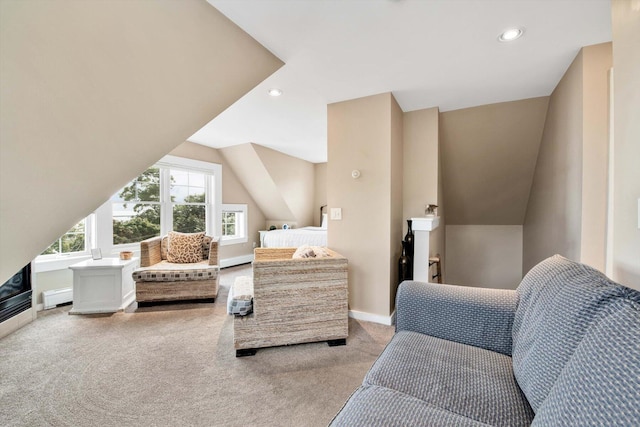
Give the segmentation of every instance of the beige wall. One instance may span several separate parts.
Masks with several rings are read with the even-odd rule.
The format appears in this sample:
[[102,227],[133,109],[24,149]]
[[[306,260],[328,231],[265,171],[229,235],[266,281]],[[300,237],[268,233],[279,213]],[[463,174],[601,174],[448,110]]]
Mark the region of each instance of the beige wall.
[[280,61],[205,1],[140,1],[82,2],[70,0],[21,2],[5,1],[0,2],[0,122],[0,281],[4,281],[131,179],[166,154],[282,65]]
[[[315,180],[314,197],[314,226],[321,226],[320,209],[321,206],[327,205],[327,163],[319,163],[314,165]],[[328,214],[328,210],[326,207],[323,212]]]
[[582,65],[583,57],[581,50],[551,95],[544,130],[537,161],[533,184],[531,189],[523,231],[523,274],[540,261],[556,253],[575,260],[580,260],[581,228],[580,216],[582,211],[581,194],[582,164],[580,160],[582,156],[582,110],[583,100],[582,83],[583,69]]
[[585,47],[583,51],[583,136],[582,159],[582,197],[580,261],[605,272],[606,251],[608,176],[609,124],[609,80],[608,75],[612,65],[612,49],[611,42],[597,45]]
[[612,272],[613,279],[628,286],[640,289],[640,214],[639,209],[640,187],[640,48],[640,4],[637,0],[614,0],[612,4],[614,83],[614,171],[613,258]]
[[[328,208],[342,208],[342,220],[330,220],[328,226],[328,245],[349,259],[349,302],[351,310],[383,316],[391,315],[391,295],[395,292],[396,280],[390,281],[399,251],[400,241],[390,241],[401,235],[401,223],[398,219],[397,207],[392,207],[392,188],[397,190],[401,172],[396,170],[400,154],[397,150],[399,131],[397,104],[390,93],[367,97],[328,105],[328,141],[327,194]],[[355,169],[361,170],[361,177],[353,180],[351,172]]]
[[70,269],[66,268],[65,269],[42,272],[34,274],[34,281],[33,285],[34,295],[34,300],[36,304],[43,304],[42,292],[59,289],[73,287],[73,273]]
[[519,284],[522,278],[522,225],[447,225],[446,230],[446,242],[447,256],[446,273],[447,279],[445,283],[478,287],[508,289],[515,289]]
[[[313,225],[313,216],[315,212],[314,205],[315,171],[313,163],[252,143],[254,149],[292,214],[298,227]],[[289,218],[267,218],[267,220],[284,220]]]
[[392,94],[390,97],[390,110],[391,114],[390,121],[391,128],[390,141],[390,206],[390,233],[389,250],[390,256],[389,263],[389,280],[390,288],[388,309],[391,314],[395,308],[395,300],[398,283],[398,259],[402,253],[403,227],[403,216],[403,164],[404,160],[403,137],[403,113]]
[[284,223],[297,227],[313,225],[315,176],[314,164],[256,144],[248,143],[219,149],[222,155],[235,172],[239,180],[249,192],[264,214],[266,219],[263,229],[269,225],[274,224],[279,226]]
[[447,210],[447,225],[522,225],[526,210],[548,104],[548,96],[487,105],[440,113],[440,136],[442,148],[442,165],[444,188],[444,200]]
[[[406,219],[424,216],[426,204],[438,204],[439,142],[439,113],[438,108],[431,108],[404,113],[404,163],[403,186],[403,214]],[[406,233],[406,223],[403,229]]]
[[221,246],[220,251],[220,258],[224,259],[253,254],[254,242],[259,247],[259,230],[264,230],[265,218],[260,208],[238,179],[232,168],[226,162],[222,155],[216,149],[188,142],[185,142],[170,153],[171,155],[215,163],[222,165],[222,202],[226,204],[246,204],[248,213],[248,242],[239,244]]
[[608,145],[608,70],[611,66],[611,44],[602,44],[583,48],[570,66],[551,96],[523,230],[523,274],[542,260],[557,253],[569,258],[589,264],[604,271],[606,244],[607,155]]
[[[403,168],[403,215],[405,220],[414,217],[423,217],[426,204],[438,204],[437,212],[440,217],[440,226],[430,234],[430,257],[440,253],[442,265],[444,265],[445,246],[444,211],[442,196],[442,175],[439,130],[439,111],[437,107],[428,109],[418,110],[404,113],[403,118]],[[406,220],[403,224],[403,237],[407,230]]]

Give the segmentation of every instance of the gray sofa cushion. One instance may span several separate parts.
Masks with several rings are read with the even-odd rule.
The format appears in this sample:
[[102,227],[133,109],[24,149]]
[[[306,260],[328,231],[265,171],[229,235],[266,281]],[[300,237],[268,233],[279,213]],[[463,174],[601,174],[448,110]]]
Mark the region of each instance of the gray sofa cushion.
[[597,270],[556,255],[538,264],[527,274],[518,288],[519,302],[513,325],[513,369],[516,378],[534,411],[538,409],[549,393],[565,365],[575,350],[592,322],[611,299],[623,294],[625,288],[611,281]]
[[531,422],[534,414],[514,379],[511,358],[503,354],[410,331],[399,331],[366,375],[363,384],[389,388],[414,397],[432,405],[470,419],[496,426],[528,426]]
[[627,298],[617,298],[608,305],[602,314],[585,335],[537,413],[533,425],[544,426],[551,425],[574,426],[625,426],[640,425],[640,293],[627,289]]
[[429,427],[441,425],[454,425],[458,427],[475,427],[487,425],[429,404],[416,398],[391,389],[374,386],[362,386],[353,394],[343,409],[334,419],[330,426],[337,427],[380,427],[403,426]]
[[397,296],[397,307],[403,308],[397,311],[396,330],[409,330],[510,355],[512,348],[512,325],[518,301],[518,297],[515,291],[509,290],[478,288],[417,282],[413,281],[405,281],[400,285]]

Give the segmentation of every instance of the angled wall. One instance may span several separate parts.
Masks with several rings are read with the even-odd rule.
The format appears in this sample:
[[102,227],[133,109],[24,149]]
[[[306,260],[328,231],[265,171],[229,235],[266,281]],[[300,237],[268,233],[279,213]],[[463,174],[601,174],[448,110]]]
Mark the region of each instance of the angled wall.
[[493,104],[440,113],[440,135],[442,142],[442,160],[444,188],[444,202],[447,207],[447,225],[522,225],[524,219],[547,109],[549,97],[541,97],[516,101]]
[[[292,214],[292,219],[296,222],[298,227],[313,225],[313,214],[315,213],[314,198],[315,176],[313,163],[258,145],[253,145],[254,149]],[[269,218],[274,220],[287,218]]]
[[315,176],[314,164],[256,144],[248,143],[220,149],[221,153],[239,179],[263,212],[267,223],[288,223],[297,227],[313,225]]
[[516,288],[522,276],[522,228],[546,114],[549,97],[539,97],[530,99],[486,105],[440,113],[440,131],[442,164],[441,168],[444,202],[446,209],[446,224],[442,224],[442,233],[446,234],[443,268],[446,283],[484,287]]
[[0,281],[4,281],[82,218],[94,210],[124,184],[166,154],[283,64],[279,60],[206,2],[140,1],[85,2],[61,1],[1,1],[0,6],[0,230]]
[[568,258],[584,262],[604,271],[605,261],[607,194],[608,100],[608,72],[611,66],[611,43],[584,47],[576,57],[551,95],[523,229],[523,274],[543,259],[555,254],[560,254]]

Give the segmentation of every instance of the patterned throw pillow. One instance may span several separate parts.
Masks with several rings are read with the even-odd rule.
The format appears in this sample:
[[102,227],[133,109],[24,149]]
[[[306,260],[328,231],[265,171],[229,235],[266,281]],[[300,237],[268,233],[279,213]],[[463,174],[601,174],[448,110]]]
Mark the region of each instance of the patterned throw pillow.
[[202,261],[203,257],[202,244],[205,232],[195,233],[181,233],[171,231],[173,232],[169,232],[169,244],[167,260],[172,263],[193,263]]

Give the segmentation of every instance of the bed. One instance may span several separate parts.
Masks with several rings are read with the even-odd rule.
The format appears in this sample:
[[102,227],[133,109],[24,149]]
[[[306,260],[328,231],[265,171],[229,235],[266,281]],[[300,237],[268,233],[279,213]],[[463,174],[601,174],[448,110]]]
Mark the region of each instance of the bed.
[[271,248],[278,247],[298,247],[303,245],[318,246],[327,246],[327,229],[322,227],[314,227],[310,226],[297,229],[279,229],[270,231],[265,234],[263,240],[263,247]]

